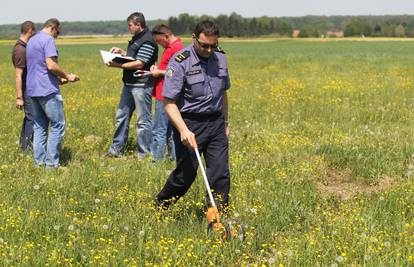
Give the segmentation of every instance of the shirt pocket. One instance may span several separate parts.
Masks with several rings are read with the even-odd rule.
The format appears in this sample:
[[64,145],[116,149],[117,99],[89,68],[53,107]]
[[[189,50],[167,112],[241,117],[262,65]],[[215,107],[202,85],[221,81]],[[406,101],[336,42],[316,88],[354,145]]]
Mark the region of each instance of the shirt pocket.
[[213,79],[212,79],[214,83],[212,86],[214,87],[214,89],[222,90],[225,88],[228,74],[227,71],[227,69],[219,69],[217,75],[218,76]]
[[205,79],[203,75],[192,75],[186,77],[187,86],[186,87],[186,93],[187,93],[193,97],[198,97],[203,96],[206,94],[205,89],[205,84],[204,86]]

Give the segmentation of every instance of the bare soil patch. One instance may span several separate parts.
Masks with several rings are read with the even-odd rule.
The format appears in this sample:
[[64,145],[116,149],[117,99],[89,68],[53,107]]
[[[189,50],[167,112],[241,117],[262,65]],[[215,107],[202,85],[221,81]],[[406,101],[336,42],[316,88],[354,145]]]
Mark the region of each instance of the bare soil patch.
[[358,194],[369,194],[377,192],[383,191],[392,187],[396,182],[394,178],[388,176],[378,180],[374,183],[369,184],[361,182],[352,181],[352,178],[349,171],[340,171],[331,169],[327,169],[325,178],[321,181],[316,182],[315,185],[320,194],[326,197],[334,195],[338,196],[340,200],[345,201]]
[[97,143],[101,141],[102,141],[102,137],[94,135],[89,135],[84,137],[85,142],[90,143]]

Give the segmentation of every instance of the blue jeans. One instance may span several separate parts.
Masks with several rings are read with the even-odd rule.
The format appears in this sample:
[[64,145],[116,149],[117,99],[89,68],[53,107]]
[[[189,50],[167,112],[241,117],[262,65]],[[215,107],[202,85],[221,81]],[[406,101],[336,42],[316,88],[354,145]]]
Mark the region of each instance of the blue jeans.
[[23,121],[20,136],[20,148],[24,151],[28,151],[33,149],[33,131],[34,133],[33,127],[34,121],[33,123],[32,105],[32,101],[30,97],[26,94],[26,90],[23,91],[24,99],[24,111],[25,115]]
[[[46,165],[46,167],[58,167],[61,149],[61,143],[64,135],[65,123],[63,108],[63,102],[61,94],[52,94],[44,97],[32,97],[32,108],[34,123],[34,139],[33,143],[34,157],[36,165]],[[50,126],[50,131],[48,135],[49,124]]]
[[151,121],[152,91],[154,87],[143,87],[145,88],[125,86],[125,85],[122,90],[120,101],[117,109],[115,118],[116,122],[116,129],[114,135],[112,144],[109,149],[108,153],[119,157],[124,151],[127,145],[129,130],[129,123],[134,110],[136,109],[137,113],[137,154],[139,158],[145,157],[151,152],[150,148],[152,140]]
[[155,107],[154,122],[152,131],[153,137],[153,141],[151,149],[153,155],[153,159],[156,161],[164,159],[166,144],[168,143],[169,155],[171,160],[175,160],[175,152],[174,143],[172,137],[172,126],[169,121],[168,117],[164,111],[164,106],[163,101],[155,100]]

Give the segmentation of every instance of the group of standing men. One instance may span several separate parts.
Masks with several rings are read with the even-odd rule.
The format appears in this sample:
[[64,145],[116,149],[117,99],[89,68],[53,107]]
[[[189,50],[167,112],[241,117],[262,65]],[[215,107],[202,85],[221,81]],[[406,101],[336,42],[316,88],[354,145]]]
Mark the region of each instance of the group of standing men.
[[42,30],[37,33],[33,22],[27,21],[22,24],[20,38],[15,45],[12,56],[12,60],[15,67],[16,75],[16,88],[17,92],[16,107],[20,109],[24,106],[25,116],[21,133],[20,146],[25,151],[33,149],[35,162],[39,166],[44,166],[48,168],[57,168],[59,164],[61,145],[65,127],[65,122],[63,108],[63,100],[60,91],[59,84],[78,81],[79,77],[63,70],[58,63],[58,51],[54,41],[58,36],[60,32],[60,22],[56,19],[50,19],[45,22]]
[[[170,159],[176,158],[176,168],[169,176],[163,188],[156,197],[156,204],[165,209],[188,191],[197,174],[198,162],[194,150],[198,149],[205,157],[208,179],[219,208],[227,206],[230,183],[228,156],[228,105],[226,92],[230,85],[226,58],[218,46],[219,29],[212,21],[203,21],[197,24],[192,37],[192,44],[184,48],[180,38],[175,37],[170,28],[163,24],[155,26],[151,32],[147,27],[143,13],[136,12],[127,17],[128,28],[133,36],[126,51],[116,47],[111,48],[111,52],[134,58],[134,61],[123,63],[108,62],[107,66],[123,69],[123,86],[120,100],[115,117],[116,121],[114,137],[107,154],[111,156],[122,156],[128,140],[129,124],[133,111],[137,110],[137,157],[142,158],[152,154],[154,160],[163,160],[168,143]],[[49,19],[37,35],[33,22],[26,22],[22,24],[20,40],[16,44],[13,51],[13,61],[16,71],[16,82],[17,94],[16,107],[20,109],[24,106],[25,117],[22,129],[20,146],[24,150],[30,148],[31,133],[30,124],[34,127],[33,150],[36,164],[48,167],[58,167],[62,139],[64,132],[64,119],[62,97],[59,90],[59,84],[78,81],[79,77],[64,71],[58,64],[58,54],[54,40],[60,33],[60,22],[55,19]],[[154,123],[151,123],[152,96],[156,97]],[[158,43],[165,49],[157,67],[158,51]]]

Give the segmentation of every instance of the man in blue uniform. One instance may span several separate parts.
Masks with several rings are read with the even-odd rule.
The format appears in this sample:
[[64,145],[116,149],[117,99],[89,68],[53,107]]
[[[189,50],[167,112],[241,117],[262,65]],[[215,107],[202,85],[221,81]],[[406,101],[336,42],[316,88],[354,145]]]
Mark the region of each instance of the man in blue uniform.
[[128,45],[127,52],[117,47],[111,48],[111,52],[134,58],[135,60],[130,62],[124,63],[109,62],[107,66],[121,68],[123,71],[123,87],[119,104],[116,113],[116,129],[113,137],[113,141],[108,151],[107,156],[121,156],[124,151],[127,144],[129,131],[129,123],[134,110],[137,110],[137,154],[138,158],[144,158],[150,154],[150,148],[152,140],[152,134],[151,111],[152,101],[153,79],[151,75],[140,75],[136,70],[144,70],[149,72],[150,68],[157,61],[158,53],[158,47],[153,38],[152,34],[147,28],[144,15],[138,11],[128,16],[127,21],[130,32],[133,36]]
[[219,29],[212,21],[201,21],[196,27],[192,37],[193,43],[176,54],[168,65],[166,73],[163,94],[166,113],[175,127],[173,135],[176,149],[176,168],[169,176],[161,192],[157,195],[156,202],[160,207],[165,208],[187,192],[196,177],[198,164],[194,149],[198,149],[205,157],[207,176],[216,202],[222,211],[228,204],[228,197],[230,186],[230,179],[228,161],[228,106],[226,90],[230,88],[230,81],[227,66],[227,62],[223,52],[219,50],[218,45]]

